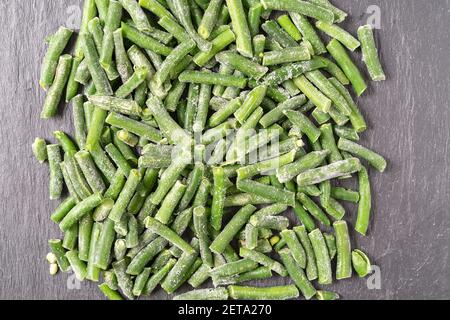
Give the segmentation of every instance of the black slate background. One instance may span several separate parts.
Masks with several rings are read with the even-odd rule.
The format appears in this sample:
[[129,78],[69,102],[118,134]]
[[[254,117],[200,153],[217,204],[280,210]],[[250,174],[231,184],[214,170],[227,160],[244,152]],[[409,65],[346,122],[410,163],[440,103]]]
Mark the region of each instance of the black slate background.
[[[449,54],[450,6],[448,0],[334,0],[352,16],[343,24],[355,34],[358,25],[366,23],[369,16],[366,11],[371,4],[381,8],[381,30],[376,31],[388,80],[382,83],[370,83],[370,89],[358,101],[371,128],[362,136],[362,143],[385,155],[389,162],[388,170],[382,175],[370,168],[373,196],[373,218],[367,239],[353,234],[353,244],[367,252],[375,265],[380,266],[381,288],[377,290],[368,290],[366,280],[354,277],[334,285],[329,289],[337,290],[346,299],[450,299],[450,266],[449,262],[450,238],[449,206],[450,194],[450,136],[449,81],[450,61]],[[31,144],[37,135],[50,139],[53,131],[60,128],[72,132],[70,110],[64,106],[58,117],[49,121],[38,120],[45,93],[39,88],[38,81],[41,61],[46,49],[44,38],[56,30],[59,25],[76,26],[81,0],[0,0],[0,20],[2,24],[0,35],[0,209],[0,299],[99,299],[103,297],[94,284],[84,283],[77,286],[68,275],[49,276],[45,255],[48,251],[47,239],[60,236],[58,227],[50,222],[49,215],[58,203],[48,200],[48,167],[38,165],[31,152]],[[353,223],[355,216],[355,207],[349,207],[348,222]],[[167,299],[167,295],[159,290],[152,298]],[[272,279],[271,283],[283,284],[283,279]]]

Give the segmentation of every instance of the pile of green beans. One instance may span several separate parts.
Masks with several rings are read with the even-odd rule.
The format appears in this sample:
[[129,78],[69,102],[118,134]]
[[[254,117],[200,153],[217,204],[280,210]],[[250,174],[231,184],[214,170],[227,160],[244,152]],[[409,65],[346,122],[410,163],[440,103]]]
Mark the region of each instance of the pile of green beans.
[[[49,240],[50,252],[47,256],[51,275],[72,270],[78,279],[100,282],[99,288],[107,298],[114,300],[131,299],[151,295],[158,286],[171,295],[184,285],[195,289],[173,299],[293,299],[301,295],[306,299],[330,300],[340,298],[337,293],[316,290],[314,282],[323,285],[351,277],[353,269],[362,278],[371,272],[370,260],[363,251],[353,248],[350,224],[361,235],[367,235],[371,214],[371,193],[368,164],[383,173],[388,164],[381,155],[359,144],[359,138],[368,126],[347,85],[360,97],[369,86],[348,52],[360,49],[371,79],[375,81],[385,80],[371,26],[360,26],[356,36],[338,26],[348,15],[327,0],[84,0],[81,29],[72,55],[66,50],[74,31],[62,27],[49,38],[39,83],[47,93],[41,116],[44,120],[53,118],[63,97],[73,110],[74,139],[60,131],[54,132],[56,144],[37,137],[31,148],[40,164],[48,161],[50,173],[49,199],[61,199],[67,189],[66,197],[50,216],[59,226],[64,238]],[[248,287],[245,282],[271,278],[275,276],[290,277],[292,284],[278,287]],[[357,175],[358,190],[345,189],[340,182]],[[357,216],[348,215],[341,201],[357,204]],[[292,208],[297,218],[295,222],[284,215]],[[321,35],[331,38],[326,46]],[[215,288],[206,288],[209,279]]]

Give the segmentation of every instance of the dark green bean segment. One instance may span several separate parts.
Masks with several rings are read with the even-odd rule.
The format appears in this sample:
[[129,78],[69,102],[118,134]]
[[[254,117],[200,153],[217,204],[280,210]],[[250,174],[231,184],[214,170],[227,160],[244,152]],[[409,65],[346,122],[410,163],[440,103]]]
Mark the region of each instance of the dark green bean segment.
[[46,150],[48,157],[50,173],[49,192],[51,200],[59,199],[62,193],[63,187],[63,175],[61,169],[60,164],[62,160],[61,153],[59,145],[47,145]]
[[60,27],[57,32],[49,37],[49,46],[41,67],[41,74],[40,78],[39,83],[44,90],[46,90],[50,88],[54,82],[57,71],[58,60],[68,43],[74,31],[64,27]]
[[339,149],[350,153],[355,156],[359,157],[366,160],[375,168],[382,173],[386,169],[387,163],[383,157],[376,153],[356,143],[351,141],[344,138],[340,138],[338,144]]
[[375,41],[373,33],[373,29],[370,25],[366,25],[358,28],[358,37],[360,41],[363,55],[363,60],[367,67],[369,74],[373,81],[382,81],[386,80],[386,76],[383,70],[383,68],[380,62],[378,51],[376,47]]
[[299,292],[297,288],[293,285],[273,287],[247,287],[232,285],[228,287],[228,291],[231,298],[237,300],[284,300],[297,298],[299,296]]
[[302,268],[299,268],[298,262],[294,258],[291,250],[286,248],[279,251],[278,252],[286,269],[290,276],[294,281],[296,285],[300,290],[305,298],[305,299],[309,300],[316,294],[316,290],[313,286],[309,281]]
[[318,280],[319,284],[332,284],[332,274],[330,258],[325,240],[322,233],[319,229],[315,229],[308,235],[312,245],[316,259],[318,274]]
[[306,186],[319,183],[324,181],[343,176],[354,173],[361,170],[361,165],[360,161],[356,157],[336,162],[329,165],[305,171],[297,176],[297,182],[299,186]]
[[356,249],[351,253],[352,264],[354,269],[359,276],[360,277],[364,277],[371,273],[372,270],[370,261],[366,254],[360,250]]
[[53,81],[51,85],[48,90],[41,114],[41,119],[48,119],[54,117],[57,111],[57,108],[62,97],[63,91],[69,78],[73,58],[69,55],[64,55],[59,58],[57,66],[55,72],[55,76]]

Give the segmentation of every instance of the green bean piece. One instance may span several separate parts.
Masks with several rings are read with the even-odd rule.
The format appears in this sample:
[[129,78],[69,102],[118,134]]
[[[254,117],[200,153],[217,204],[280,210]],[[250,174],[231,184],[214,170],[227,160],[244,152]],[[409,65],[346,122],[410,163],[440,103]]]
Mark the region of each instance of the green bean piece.
[[306,78],[312,82],[316,86],[334,103],[339,112],[345,115],[350,115],[352,111],[346,100],[340,93],[326,77],[320,72],[320,71],[316,70],[311,72],[306,73]]
[[299,186],[306,186],[319,183],[324,181],[354,173],[361,170],[361,165],[360,161],[356,158],[351,158],[344,160],[340,161],[324,166],[313,169],[308,170],[299,174],[297,177],[297,182]]
[[188,282],[193,288],[197,288],[201,285],[210,277],[209,275],[211,268],[206,265],[203,263],[189,279]]
[[113,94],[113,92],[107,76],[105,72],[101,66],[99,61],[99,57],[92,35],[88,34],[82,34],[81,36],[83,49],[86,59],[89,70],[98,95],[102,95],[109,96]]
[[150,33],[154,31],[154,28],[151,26],[149,21],[145,13],[139,5],[137,1],[135,0],[119,0],[123,7],[128,13],[132,19],[134,24],[138,30],[142,32],[146,32]]
[[190,174],[186,183],[187,187],[185,192],[179,203],[178,210],[185,210],[189,205],[196,195],[198,191],[202,182],[202,179],[204,175],[205,168],[203,164],[196,164],[193,170]]
[[85,122],[85,116],[84,112],[83,99],[82,95],[76,95],[72,100],[72,110],[73,120],[75,132],[75,139],[80,149],[84,149],[86,142],[86,134],[87,130]]
[[118,151],[117,147],[112,144],[108,144],[105,148],[106,151],[113,161],[127,178],[130,176],[130,173],[132,169],[130,165],[119,150]]
[[75,250],[77,245],[78,237],[78,223],[76,223],[68,230],[64,233],[64,236],[62,245],[65,249],[70,250]]
[[202,259],[203,264],[209,267],[213,267],[213,257],[210,249],[209,248],[210,242],[210,238],[208,232],[208,220],[206,215],[206,211],[204,207],[196,207],[193,211],[193,217],[195,233],[199,239],[200,249],[200,255]]
[[195,116],[196,111],[198,107],[198,103],[200,90],[200,85],[193,83],[192,82],[189,86],[187,101],[186,111],[185,112],[184,127],[188,132],[192,132],[193,130],[193,124]]
[[171,218],[173,212],[177,206],[184,194],[186,189],[186,185],[185,185],[179,181],[177,181],[172,188],[168,193],[162,203],[160,208],[154,217],[163,224],[167,224]]
[[236,275],[224,277],[216,277],[213,282],[215,286],[236,284],[249,281],[267,279],[272,277],[272,272],[270,268],[266,267],[260,267],[253,270]]
[[367,125],[364,119],[352,97],[344,85],[341,84],[338,80],[334,78],[330,78],[331,83],[333,84],[340,93],[347,101],[348,104],[352,110],[352,112],[349,116],[350,121],[352,125],[357,132],[362,132],[366,130],[367,129]]
[[59,199],[62,193],[63,185],[63,175],[61,169],[60,164],[62,160],[59,145],[47,145],[46,150],[48,157],[50,173],[49,190],[49,195],[51,200]]
[[90,187],[92,191],[102,193],[106,190],[106,186],[100,173],[97,169],[93,161],[89,152],[83,150],[78,152],[74,156]]
[[262,59],[264,55],[264,53],[266,42],[266,38],[264,35],[260,34],[254,36],[252,42],[253,42],[254,52],[254,58],[256,62],[260,64],[262,63]]
[[340,187],[332,187],[331,190],[331,196],[336,199],[339,200],[347,201],[355,203],[359,202],[360,197],[358,192]]
[[242,286],[230,285],[228,288],[229,295],[232,299],[239,300],[285,300],[297,298],[299,296],[299,292],[296,286],[292,285],[271,287],[246,287]]
[[277,21],[280,26],[296,41],[300,41],[302,38],[302,36],[300,32],[294,24],[288,15],[287,16],[286,14],[279,17],[278,17]]
[[251,222],[254,225],[259,228],[266,228],[272,230],[276,230],[281,231],[287,229],[289,225],[289,219],[285,217],[279,216],[265,216],[261,217],[257,217],[259,218],[252,217]]
[[132,169],[129,174],[128,178],[121,192],[110,213],[109,218],[110,219],[115,222],[119,222],[127,207],[129,202],[131,199],[142,177],[138,170]]
[[[248,11],[248,20],[249,30],[252,37],[256,36],[259,32],[261,21],[261,16],[263,12],[263,7],[260,3],[256,3],[256,4],[251,6]],[[254,55],[257,56],[255,52],[254,50]]]
[[212,31],[216,23],[222,7],[223,0],[214,0],[207,2],[207,7],[203,16],[200,24],[198,28],[198,32],[201,37],[206,40],[209,38]]
[[111,112],[106,119],[105,122],[116,127],[126,130],[141,137],[143,137],[153,142],[157,143],[161,141],[162,137],[161,133],[156,129],[142,122],[135,120],[123,115],[113,112]]
[[45,140],[41,138],[36,138],[32,145],[32,149],[33,153],[38,161],[40,162],[38,163],[43,163],[48,159],[47,152],[47,145]]
[[190,37],[183,27],[178,24],[174,19],[167,16],[163,16],[159,19],[158,24],[161,26],[175,38],[181,43],[187,41],[191,39]]
[[242,104],[234,114],[235,118],[242,124],[246,121],[261,104],[266,94],[267,90],[267,86],[263,85],[255,87],[252,91],[251,90]]
[[216,55],[215,57],[217,61],[223,64],[226,64],[248,76],[254,79],[259,80],[268,72],[268,68],[260,65],[245,57],[237,53],[230,51],[225,51]]
[[67,251],[65,255],[70,264],[71,267],[78,280],[83,281],[86,277],[86,265],[84,261],[80,260],[78,256],[78,252],[74,250],[70,250],[72,251]]
[[293,280],[295,284],[300,290],[305,298],[305,299],[309,300],[316,294],[316,290],[312,284],[309,281],[302,268],[298,268],[298,262],[294,259],[292,250],[285,248],[278,252],[287,271],[289,275]]
[[351,83],[357,95],[361,96],[363,92],[368,88],[365,82],[363,77],[358,69],[346,52],[345,49],[337,40],[333,39],[327,46],[327,49],[338,64],[344,72]]
[[[275,70],[264,77],[264,83],[271,86],[277,85],[294,78],[294,81],[303,74],[307,72],[322,68],[325,66],[324,62],[320,60],[314,58],[308,61],[303,61],[283,66]],[[299,85],[296,83],[297,87]],[[287,98],[282,100],[287,100]],[[279,101],[277,102],[283,102]]]
[[359,189],[359,200],[357,220],[356,222],[355,229],[357,232],[365,236],[367,232],[370,220],[371,210],[371,191],[370,182],[367,170],[363,165],[358,173]]
[[326,48],[325,46],[312,25],[304,15],[294,12],[290,12],[290,16],[294,24],[300,31],[302,33],[303,39],[308,41],[312,45],[314,53],[318,55],[326,52]]
[[263,60],[263,65],[266,66],[280,65],[280,64],[310,60],[311,56],[309,52],[306,47],[301,45],[296,47],[291,47],[277,51],[272,51],[264,53]]
[[167,10],[167,6],[163,5],[159,0],[139,0],[139,5],[144,8],[150,11],[160,18],[165,17],[175,20],[175,19],[171,13]]
[[273,20],[269,20],[262,24],[262,28],[266,33],[269,37],[273,39],[284,48],[294,47],[298,47],[298,43],[284,30],[274,21]]
[[305,269],[307,265],[307,258],[306,253],[296,234],[293,230],[283,230],[280,234],[285,241],[296,263],[303,269]]
[[133,215],[129,215],[128,222],[128,231],[126,237],[126,248],[133,248],[139,245],[139,230],[138,221]]
[[228,245],[241,228],[246,224],[250,217],[257,208],[251,205],[247,205],[239,210],[233,217],[230,221],[220,233],[214,240],[210,246],[211,251],[219,254],[223,253]]
[[341,138],[344,138],[348,140],[355,141],[353,142],[359,141],[359,137],[358,132],[354,129],[346,127],[340,126],[336,126],[332,129],[334,129],[334,133]]
[[351,245],[349,236],[348,231],[347,223],[344,221],[337,221],[333,223],[333,227],[335,231],[336,238],[337,260],[336,275],[336,279],[339,280],[343,279],[350,278],[352,274],[351,259]]
[[322,233],[319,229],[315,229],[308,234],[310,240],[313,248],[316,259],[318,274],[318,280],[319,284],[323,284],[323,285],[332,283],[332,274],[331,267],[330,258],[325,240]]
[[328,155],[329,151],[326,150],[322,151],[314,151],[309,153],[301,158],[295,162],[286,165],[282,167],[277,170],[277,177],[280,182],[283,183],[290,181],[295,178],[299,174],[307,170],[312,169],[320,165],[325,159]]
[[384,172],[386,168],[387,164],[386,160],[380,155],[356,143],[351,141],[344,138],[340,138],[338,144],[339,149],[350,153],[355,156],[359,157],[366,160],[375,168],[380,172]]
[[217,288],[213,289],[206,289],[194,290],[174,297],[173,300],[227,300],[228,298],[228,293],[227,289],[223,288]]
[[[193,60],[198,66],[202,67],[206,65],[212,58],[230,44],[236,39],[235,35],[229,28],[215,37],[211,42],[212,48],[207,51],[203,51],[199,52],[194,56]],[[228,73],[224,75],[229,75]]]
[[372,269],[371,268],[371,263],[369,259],[365,253],[360,250],[356,249],[352,251],[351,259],[352,257],[352,264],[354,269],[360,277],[364,277],[371,273]]
[[229,12],[231,19],[233,32],[236,34],[236,44],[238,52],[245,57],[252,58],[253,56],[253,52],[251,34],[248,26],[246,14],[245,14],[242,2],[241,0],[227,0],[226,2]]
[[258,174],[266,174],[285,166],[291,163],[295,160],[296,150],[291,151],[278,157],[271,159],[259,162],[254,164],[239,168],[237,171],[239,180],[242,180],[250,178]]
[[106,96],[102,96],[96,95],[98,96],[90,96],[89,101],[93,103],[96,107],[106,111],[110,111],[132,116],[140,116],[142,109],[135,101],[124,99],[113,97]]
[[57,111],[57,108],[61,99],[62,95],[70,74],[72,62],[73,58],[69,55],[62,55],[59,59],[55,72],[54,80],[48,90],[47,94],[41,114],[41,119],[48,119],[54,117]]
[[[85,86],[88,86],[93,83],[91,81],[91,76],[86,59],[82,60],[84,61],[81,61],[74,77],[74,79],[77,83],[82,84]],[[87,91],[87,87],[85,90]]]
[[354,51],[361,46],[360,42],[349,33],[343,29],[336,25],[335,25],[321,21],[316,21],[316,27],[320,30],[324,32],[331,37],[337,40],[341,43],[351,51]]
[[220,230],[222,226],[222,221],[224,204],[226,195],[226,188],[227,188],[225,183],[226,179],[224,173],[223,167],[216,167],[212,169],[214,178],[214,184],[212,197],[211,214],[211,226],[216,230]]
[[270,268],[270,269],[274,271],[283,277],[287,277],[287,272],[283,265],[280,263],[261,253],[254,250],[247,249],[241,246],[240,250],[239,255],[245,259],[249,259],[257,263]]
[[247,223],[244,230],[245,246],[248,249],[252,250],[256,248],[257,247],[258,237],[258,229],[251,224],[252,223]]
[[170,0],[173,7],[173,11],[175,15],[178,19],[185,30],[193,40],[194,40],[201,51],[207,51],[211,49],[211,43],[206,40],[199,35],[195,29],[192,21],[192,17],[191,13],[189,9],[189,4],[187,0]]
[[155,97],[151,97],[147,102],[147,106],[150,110],[154,116],[156,121],[162,132],[165,136],[170,138],[173,142],[180,145],[184,145],[188,144],[192,141],[189,135],[176,123],[165,109],[160,100]]
[[329,300],[327,301],[333,300],[337,300],[340,298],[338,294],[334,292],[324,291],[319,290],[319,291],[316,292],[316,296],[317,300]]
[[151,268],[145,268],[136,278],[134,282],[134,285],[132,291],[134,295],[138,297],[139,296],[141,295],[143,291],[145,286],[147,283],[151,273]]
[[304,249],[306,256],[307,260],[306,265],[306,272],[307,278],[311,281],[317,279],[317,271],[316,260],[314,252],[310,241],[308,236],[307,231],[305,226],[298,226],[293,228],[293,229],[301,243]]
[[328,150],[330,152],[328,156],[328,159],[330,163],[336,162],[342,160],[343,160],[343,158],[338,149],[334,138],[333,129],[331,124],[325,124],[320,127],[321,134],[320,141],[322,146],[324,150]]
[[109,264],[111,250],[116,234],[114,228],[114,223],[111,219],[107,218],[103,224],[103,227],[101,231],[97,246],[96,247],[94,262],[94,265],[103,270],[106,270]]
[[306,195],[302,193],[299,193],[298,196],[299,200],[312,216],[326,226],[330,226],[331,224],[329,219],[328,218],[318,205],[311,199]]
[[40,86],[45,90],[49,90],[51,86],[55,83],[58,75],[57,68],[59,64],[58,60],[60,60],[61,56],[71,37],[74,31],[64,27],[60,27],[57,32],[49,37],[49,45],[41,67],[41,74],[39,82]]
[[265,9],[278,10],[298,13],[318,20],[330,23],[334,23],[334,14],[328,9],[309,2],[297,0],[262,0],[261,2]]
[[363,60],[365,63],[370,76],[373,81],[382,81],[386,80],[386,76],[383,70],[380,60],[373,33],[373,29],[371,25],[366,25],[358,28],[358,37],[361,43],[361,47],[363,56]]
[[295,110],[299,108],[306,103],[306,97],[303,95],[299,95],[283,102],[277,106],[277,107],[266,114],[261,118],[260,123],[265,129],[284,118],[283,112],[286,110]]
[[68,135],[61,131],[54,131],[53,134],[54,136],[58,141],[64,152],[67,156],[72,157],[78,150],[77,146],[75,144]]
[[243,77],[239,76],[231,75],[225,75],[211,72],[201,71],[185,71],[179,75],[179,81],[183,82],[214,85],[215,84],[221,85],[229,87],[244,88],[247,83],[247,79]]
[[70,210],[69,212],[60,223],[59,225],[62,231],[66,231],[72,227],[76,223],[85,215],[89,213],[101,203],[103,197],[98,193],[96,193],[91,196],[78,203],[75,207]]
[[321,134],[320,130],[304,115],[301,113],[297,111],[289,110],[282,111],[294,125],[298,127],[301,131],[303,133],[309,137],[310,141],[314,142],[318,140]]
[[87,262],[89,257],[89,253],[91,240],[91,236],[93,224],[92,214],[88,213],[81,218],[79,222],[79,226],[78,233],[79,231],[78,240],[78,255],[81,260]]
[[193,253],[196,251],[171,229],[153,218],[147,217],[145,221],[145,225],[146,227],[167,240],[180,249],[187,253]]
[[122,296],[115,290],[111,288],[105,283],[102,284],[97,287],[102,291],[102,292],[105,296],[107,298],[110,300],[115,300],[117,301],[124,300]]
[[274,202],[279,203],[286,204],[293,207],[295,206],[295,193],[285,190],[279,190],[278,188],[271,186],[267,186],[262,184],[255,181],[247,180],[239,180],[237,183],[237,187],[240,191],[251,193],[256,195],[273,201]]
[[172,51],[167,57],[156,73],[153,79],[156,87],[161,87],[170,75],[170,71],[178,64],[180,63],[182,59],[192,51],[195,47],[195,42],[191,40],[186,40],[188,41],[183,42]]
[[171,53],[172,50],[173,49],[161,43],[146,33],[141,32],[133,27],[126,23],[122,22],[121,24],[121,28],[116,30],[117,33],[122,33],[124,38],[129,40],[141,48],[152,51],[156,54],[167,56]]
[[123,294],[129,299],[133,301],[134,297],[132,290],[133,288],[133,281],[130,275],[125,271],[127,271],[128,261],[125,259],[123,259],[112,263],[113,268],[115,273],[117,277],[118,285]]
[[121,86],[116,90],[115,95],[118,98],[124,99],[126,98],[143,83],[146,79],[149,71],[147,67],[137,67],[131,77]]
[[115,274],[113,269],[111,269],[103,272],[103,279],[104,283],[108,285],[111,289],[116,290],[118,290],[118,287],[117,278]]
[[58,266],[61,270],[62,272],[66,272],[71,269],[70,268],[70,264],[68,260],[65,255],[65,249],[63,248],[62,241],[58,239],[50,239],[48,242],[49,245],[52,253],[55,255],[57,262]]
[[184,169],[190,161],[190,159],[186,158],[181,155],[173,160],[171,164],[163,173],[160,178],[160,182],[156,190],[151,197],[151,201],[154,205],[158,205],[162,202],[169,191],[173,186],[176,182]]
[[166,292],[170,294],[177,290],[184,280],[183,277],[189,270],[193,265],[196,259],[198,254],[196,252],[192,253],[188,252],[184,252],[178,260],[174,266],[169,272],[161,284],[161,286]]
[[139,141],[139,137],[133,134],[126,130],[123,129],[116,132],[116,138],[120,141],[124,143],[130,147],[134,147],[137,145]]
[[166,276],[169,273],[176,263],[176,259],[170,259],[165,266],[158,271],[151,277],[149,279],[143,291],[144,294],[147,295],[151,294],[156,287]]
[[77,201],[74,197],[70,196],[69,196],[55,209],[51,216],[51,220],[56,223],[59,223],[75,205],[76,205]]
[[326,66],[324,68],[327,72],[337,79],[338,79],[340,83],[344,85],[348,85],[350,82],[345,74],[340,68],[340,67],[330,60],[324,57],[320,56],[315,56],[315,59],[322,61]]
[[[102,228],[103,225],[99,223],[94,223],[92,227],[90,238],[89,251],[88,250],[87,268],[86,279],[96,282],[100,281],[99,280],[100,274],[100,270],[99,268],[95,266],[94,262],[95,256],[96,245],[98,242]],[[104,277],[105,279],[105,274]]]
[[67,82],[66,89],[66,99],[65,97],[66,102],[70,102],[72,99],[74,97],[78,94],[79,85],[77,81],[75,81],[75,76],[78,68],[82,60],[76,56],[73,60],[70,74]]
[[213,277],[225,277],[237,275],[251,271],[257,268],[258,264],[252,260],[248,259],[243,259],[232,262],[229,262],[223,265],[217,266],[210,271],[210,275]]
[[[127,273],[133,275],[137,275],[142,272],[148,263],[159,253],[167,246],[168,242],[167,240],[161,237],[158,237],[152,241],[151,241],[140,250],[136,254],[132,259],[130,263],[127,268]],[[140,247],[135,247],[138,248]]]

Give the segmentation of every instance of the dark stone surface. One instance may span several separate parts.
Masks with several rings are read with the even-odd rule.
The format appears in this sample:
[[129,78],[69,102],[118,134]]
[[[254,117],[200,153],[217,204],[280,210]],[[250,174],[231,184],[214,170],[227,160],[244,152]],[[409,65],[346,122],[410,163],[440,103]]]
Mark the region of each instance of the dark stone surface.
[[[373,196],[373,220],[367,237],[363,238],[352,233],[353,245],[366,251],[380,271],[381,289],[369,291],[366,280],[354,277],[334,285],[329,289],[336,290],[346,299],[403,299],[450,298],[450,271],[449,256],[450,224],[448,203],[450,199],[450,169],[449,48],[449,1],[443,0],[338,0],[334,1],[352,15],[344,25],[354,34],[358,25],[365,24],[369,16],[366,11],[370,4],[377,4],[381,10],[381,28],[376,33],[388,79],[382,83],[370,83],[370,88],[358,102],[371,127],[362,137],[362,143],[380,152],[389,160],[389,168],[383,175],[370,168]],[[0,15],[3,26],[0,44],[0,93],[2,109],[0,113],[1,126],[0,181],[1,212],[0,225],[0,298],[19,299],[99,299],[103,297],[93,283],[82,283],[77,291],[77,285],[67,285],[68,275],[49,276],[45,255],[48,251],[47,239],[61,236],[58,227],[49,221],[49,215],[58,203],[48,200],[48,168],[44,165],[40,166],[33,157],[30,146],[36,135],[51,139],[51,132],[60,128],[72,132],[70,109],[66,105],[55,119],[44,121],[38,119],[45,94],[39,87],[38,82],[41,61],[46,49],[44,38],[62,24],[72,27],[76,26],[80,0],[43,0],[12,1],[0,0]],[[349,207],[348,220],[352,225],[355,218],[355,207]],[[167,299],[166,295],[159,290],[153,298]],[[283,283],[283,279],[273,279],[271,283]]]

